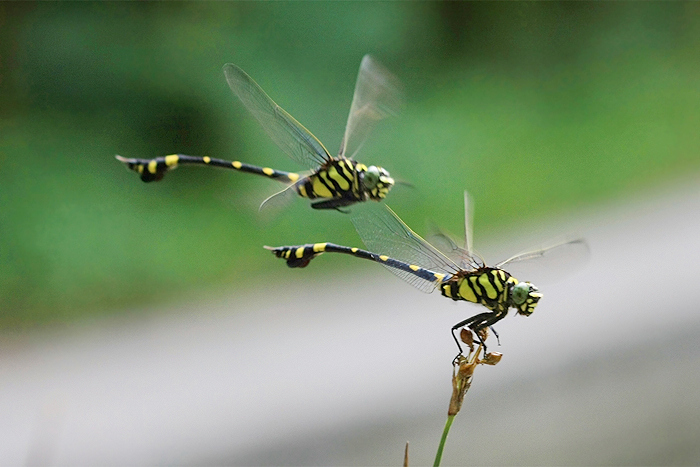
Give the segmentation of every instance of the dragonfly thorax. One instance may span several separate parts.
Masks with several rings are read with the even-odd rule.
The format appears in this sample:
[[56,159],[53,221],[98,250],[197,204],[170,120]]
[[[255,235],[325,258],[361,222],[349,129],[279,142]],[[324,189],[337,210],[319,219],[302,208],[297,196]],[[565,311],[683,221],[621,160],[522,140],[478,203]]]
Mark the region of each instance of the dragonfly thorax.
[[510,292],[517,281],[506,272],[497,268],[484,267],[471,271],[462,270],[440,285],[442,294],[454,300],[463,300],[480,304],[494,311],[506,311],[510,303]]
[[460,271],[439,286],[443,295],[454,300],[463,300],[480,304],[491,310],[503,313],[512,307],[517,309],[518,314],[529,316],[534,310],[542,295],[534,285],[528,282],[520,282],[505,271],[498,268],[483,267],[472,271]]
[[294,186],[299,195],[310,199],[325,198],[331,200],[313,204],[312,207],[319,208],[336,208],[346,206],[369,199],[378,201],[386,197],[394,182],[385,169],[375,166],[368,167],[363,164],[344,158],[335,158],[328,161],[312,174],[297,181]]

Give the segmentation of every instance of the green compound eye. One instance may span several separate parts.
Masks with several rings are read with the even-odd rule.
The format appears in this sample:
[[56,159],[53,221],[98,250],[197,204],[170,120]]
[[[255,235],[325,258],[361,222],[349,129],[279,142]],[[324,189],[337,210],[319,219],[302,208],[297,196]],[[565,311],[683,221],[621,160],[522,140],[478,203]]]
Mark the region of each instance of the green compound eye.
[[514,304],[519,305],[523,304],[526,300],[530,291],[530,285],[525,282],[521,282],[513,287],[512,294],[512,299]]
[[379,182],[380,172],[379,168],[375,166],[369,166],[367,170],[363,173],[363,182],[366,188],[371,190],[375,188]]

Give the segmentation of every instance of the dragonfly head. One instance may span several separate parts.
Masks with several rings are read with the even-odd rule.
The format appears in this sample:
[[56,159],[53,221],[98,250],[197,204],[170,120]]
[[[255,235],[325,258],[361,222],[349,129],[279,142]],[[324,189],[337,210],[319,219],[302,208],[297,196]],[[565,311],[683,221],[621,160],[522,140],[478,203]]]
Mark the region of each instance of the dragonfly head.
[[360,174],[362,183],[370,198],[374,200],[384,199],[394,184],[394,179],[390,176],[389,172],[381,167],[371,165]]
[[518,314],[528,316],[532,314],[542,296],[537,287],[528,282],[519,282],[511,288],[511,300],[514,307],[518,309]]

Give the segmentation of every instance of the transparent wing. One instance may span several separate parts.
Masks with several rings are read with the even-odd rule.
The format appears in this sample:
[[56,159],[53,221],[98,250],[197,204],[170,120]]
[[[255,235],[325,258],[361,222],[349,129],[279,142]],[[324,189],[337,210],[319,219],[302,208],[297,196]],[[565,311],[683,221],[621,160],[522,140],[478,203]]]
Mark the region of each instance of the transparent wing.
[[285,188],[269,196],[264,200],[262,202],[259,207],[259,211],[267,210],[269,215],[275,214],[286,207],[297,197],[297,193],[294,189],[294,183]]
[[465,189],[464,194],[464,203],[465,213],[464,217],[465,223],[465,244],[464,249],[470,256],[473,251],[473,214],[474,210],[472,201],[467,191]]
[[465,224],[465,240],[464,247],[461,251],[461,267],[466,269],[473,268],[479,268],[485,266],[483,259],[474,251],[473,244],[473,214],[474,212],[473,203],[466,189],[464,192],[464,206],[465,212],[464,216]]
[[430,243],[443,253],[463,269],[470,270],[485,266],[483,260],[474,252],[469,252],[465,249],[461,247],[453,240],[452,236],[436,227],[431,227],[432,232],[428,238]]
[[459,253],[462,249],[456,243],[453,239],[453,236],[444,231],[431,222],[429,222],[427,240],[430,244],[437,248],[443,254],[456,263],[459,264],[461,254]]
[[590,258],[590,248],[584,239],[573,240],[560,242],[547,247],[519,254],[497,264],[496,267],[502,268],[520,280],[525,280],[535,283],[539,282],[551,283],[581,267]]
[[288,156],[309,169],[314,170],[331,158],[327,150],[317,138],[288,113],[273,101],[251,77],[236,65],[230,63],[223,66],[224,73],[230,88],[259,122],[271,138]]
[[[352,213],[351,219],[363,241],[369,250],[375,253],[388,256],[394,259],[430,270],[434,272],[452,275],[460,269],[455,263],[415,233],[389,208],[383,204],[373,203],[355,208]],[[438,284],[433,281],[427,281],[404,271],[388,267],[390,271],[420,290],[424,292],[432,292]]]
[[464,247],[458,246],[451,236],[440,229],[436,226],[431,226],[432,232],[430,238],[431,242],[442,252],[461,267],[463,269],[470,270],[479,268],[485,265],[483,259],[476,254],[473,249],[473,231],[472,227],[473,221],[473,205],[467,191],[464,191],[464,197],[465,213],[464,217],[465,221],[465,238]]
[[401,84],[399,80],[369,55],[365,55],[361,63],[350,111],[348,118],[344,135],[339,152],[339,157],[354,158],[377,122],[388,116],[396,115],[402,106],[402,100]]

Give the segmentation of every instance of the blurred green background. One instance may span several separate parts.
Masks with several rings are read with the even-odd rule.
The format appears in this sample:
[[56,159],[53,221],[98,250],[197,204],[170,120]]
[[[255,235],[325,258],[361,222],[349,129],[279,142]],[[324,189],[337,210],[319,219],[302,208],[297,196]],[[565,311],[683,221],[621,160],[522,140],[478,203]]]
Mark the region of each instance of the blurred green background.
[[[285,170],[301,169],[275,146],[228,89],[221,65],[232,61],[248,72],[271,96],[335,152],[342,136],[360,61],[365,52],[373,54],[406,83],[406,106],[399,118],[383,121],[358,158],[366,163],[381,165],[416,188],[395,187],[388,203],[420,233],[428,217],[449,230],[460,233],[463,189],[468,188],[476,200],[476,236],[481,237],[597,205],[700,174],[700,3],[318,3],[79,3],[0,3],[0,329],[19,331],[42,325],[68,323],[106,313],[127,313],[133,307],[194,297],[265,289],[285,281],[302,281],[260,246],[326,241],[360,244],[349,220],[338,213],[312,211],[302,199],[272,220],[259,216],[256,205],[277,187],[274,182],[234,172],[186,167],[173,172],[160,183],[144,184],[113,157],[151,157],[179,153],[235,159]],[[332,257],[304,277],[362,271],[362,263]]]

